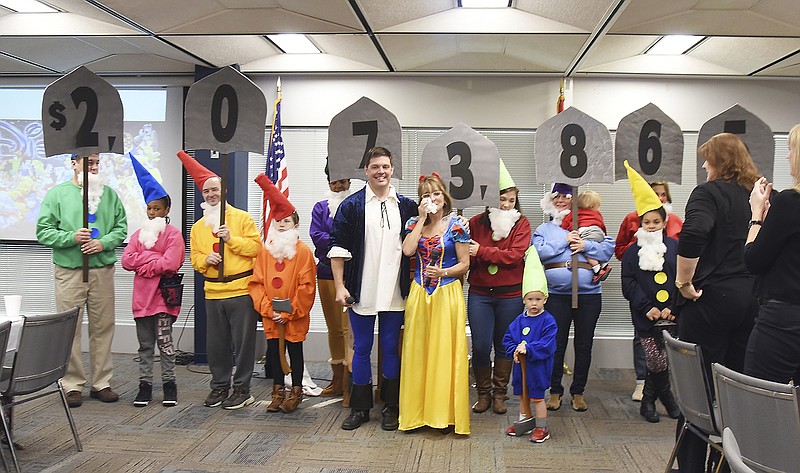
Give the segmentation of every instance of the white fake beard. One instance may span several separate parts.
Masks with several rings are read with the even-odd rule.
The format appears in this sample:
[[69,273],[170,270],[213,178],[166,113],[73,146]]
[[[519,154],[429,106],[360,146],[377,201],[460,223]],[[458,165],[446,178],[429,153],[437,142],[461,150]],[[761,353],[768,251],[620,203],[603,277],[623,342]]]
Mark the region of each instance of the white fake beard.
[[343,200],[351,194],[350,189],[339,192],[327,191],[326,196],[328,202],[329,212],[330,217],[334,218],[339,206]]
[[668,202],[664,202],[662,205],[668,216],[673,211],[673,207],[672,203]]
[[492,240],[496,241],[500,241],[508,236],[521,215],[520,212],[515,209],[504,210],[497,208],[489,208],[489,218],[492,230]]
[[557,210],[553,203],[552,197],[552,193],[546,193],[544,197],[540,201],[540,205],[543,211],[543,213],[551,217],[554,224],[556,225],[560,225],[566,215],[570,214],[570,209],[565,209],[561,211]]
[[271,225],[268,242],[264,246],[274,258],[281,262],[285,259],[292,259],[296,254],[296,246],[299,239],[299,230],[295,228],[281,232],[277,230],[274,219]]
[[662,271],[664,262],[664,255],[667,249],[663,241],[663,229],[657,231],[649,232],[641,228],[634,234],[637,239],[637,244],[640,248],[638,252],[639,258],[639,268],[646,271]]
[[[100,204],[104,186],[104,181],[99,174],[89,173],[88,200],[88,207],[89,213],[95,214]],[[79,171],[77,179],[79,186],[83,187],[83,173]]]
[[203,201],[200,205],[203,210],[203,214],[205,219],[206,226],[212,227],[212,232],[217,233],[219,229],[220,213],[220,204],[215,205],[213,206]]
[[139,234],[139,240],[147,249],[151,249],[157,241],[159,236],[166,228],[166,219],[163,217],[156,217],[151,220],[147,220],[143,224]]
[[425,197],[420,202],[423,206],[425,211],[429,214],[435,214],[438,210],[438,205],[433,202],[432,201],[430,197]]

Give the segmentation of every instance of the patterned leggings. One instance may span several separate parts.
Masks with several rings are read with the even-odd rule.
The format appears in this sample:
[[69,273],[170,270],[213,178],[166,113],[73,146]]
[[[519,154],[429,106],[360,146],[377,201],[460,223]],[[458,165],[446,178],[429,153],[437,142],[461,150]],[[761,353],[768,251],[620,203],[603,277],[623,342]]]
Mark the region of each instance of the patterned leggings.
[[656,336],[640,337],[640,341],[645,353],[647,366],[647,370],[654,373],[658,373],[662,372],[668,368],[668,364],[665,347],[665,343],[662,336]]

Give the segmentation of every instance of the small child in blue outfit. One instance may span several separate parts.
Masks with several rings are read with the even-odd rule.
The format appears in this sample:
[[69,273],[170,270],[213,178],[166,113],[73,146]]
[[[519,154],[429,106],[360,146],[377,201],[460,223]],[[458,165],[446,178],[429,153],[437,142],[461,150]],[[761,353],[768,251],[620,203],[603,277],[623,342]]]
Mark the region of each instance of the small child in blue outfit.
[[[556,342],[557,325],[553,316],[544,309],[548,296],[547,283],[541,262],[534,247],[530,247],[526,253],[526,258],[522,288],[523,299],[525,310],[509,326],[503,340],[503,345],[507,355],[513,355],[514,361],[512,383],[514,395],[521,395],[520,404],[520,422],[530,418],[530,400],[534,404],[535,426],[530,437],[530,442],[541,443],[550,438],[550,431],[547,425],[547,411],[543,396],[550,385]],[[516,427],[523,424],[510,425],[505,434],[512,436],[527,435],[531,430],[516,432]],[[524,399],[522,372],[522,363],[525,363],[525,382],[529,400]]]

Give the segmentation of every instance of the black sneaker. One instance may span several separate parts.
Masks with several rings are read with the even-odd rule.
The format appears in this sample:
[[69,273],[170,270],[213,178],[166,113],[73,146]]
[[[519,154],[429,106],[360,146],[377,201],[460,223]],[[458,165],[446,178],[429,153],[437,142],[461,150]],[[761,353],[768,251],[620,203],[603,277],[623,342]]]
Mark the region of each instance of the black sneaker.
[[177,405],[177,389],[175,381],[168,381],[163,384],[163,398],[162,405],[167,407],[171,407]]
[[135,407],[146,407],[152,399],[152,384],[148,382],[144,381],[140,381],[138,393],[133,403]]
[[210,393],[203,404],[207,407],[216,407],[222,404],[224,400],[228,397],[228,389],[212,389],[211,393]]
[[222,407],[227,410],[233,410],[241,408],[251,404],[256,400],[250,394],[249,390],[244,390],[238,387],[234,387],[232,393],[226,400],[222,402]]

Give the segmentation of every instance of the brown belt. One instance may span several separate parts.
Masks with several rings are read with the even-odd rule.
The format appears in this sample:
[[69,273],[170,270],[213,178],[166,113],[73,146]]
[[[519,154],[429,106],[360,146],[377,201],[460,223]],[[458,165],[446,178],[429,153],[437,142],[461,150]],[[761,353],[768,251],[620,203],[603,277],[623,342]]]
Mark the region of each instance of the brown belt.
[[210,281],[215,282],[219,282],[226,283],[230,282],[246,277],[251,276],[253,273],[252,269],[247,271],[241,272],[236,274],[220,277],[214,279],[210,279]]
[[[546,270],[550,269],[563,268],[571,269],[572,264],[570,260],[565,262],[553,263],[544,264],[543,267]],[[578,268],[586,269],[591,270],[593,269],[592,265],[586,262],[579,261],[577,264]]]

